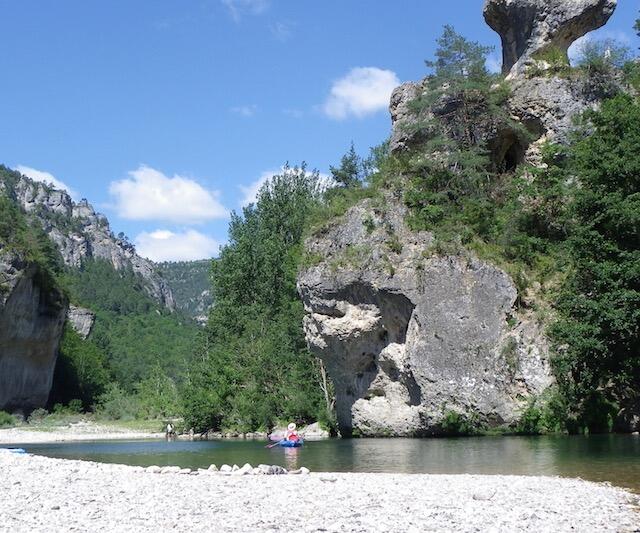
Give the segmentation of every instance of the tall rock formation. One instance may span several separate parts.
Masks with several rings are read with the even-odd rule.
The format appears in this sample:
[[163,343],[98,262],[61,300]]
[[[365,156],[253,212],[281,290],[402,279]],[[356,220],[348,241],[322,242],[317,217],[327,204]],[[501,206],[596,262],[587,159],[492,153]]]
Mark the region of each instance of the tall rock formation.
[[171,289],[165,279],[160,275],[152,262],[137,255],[134,246],[125,240],[115,237],[110,229],[108,220],[104,215],[97,213],[87,201],[74,202],[66,192],[54,189],[48,185],[21,176],[8,188],[12,190],[7,191],[24,210],[38,219],[45,231],[58,247],[65,264],[72,267],[79,267],[84,259],[91,258],[109,261],[117,271],[130,268],[143,279],[146,292],[165,307],[175,309],[175,303]]
[[300,274],[298,287],[305,306],[304,328],[310,349],[324,361],[335,386],[338,424],[342,435],[387,436],[424,436],[445,433],[445,419],[453,413],[490,426],[515,424],[529,399],[544,391],[551,383],[547,344],[539,324],[529,317],[518,316],[515,311],[517,292],[513,282],[505,272],[470,255],[442,256],[435,252],[432,234],[411,232],[405,225],[406,212],[400,200],[391,196],[378,204],[366,201],[349,210],[340,221],[307,242],[308,253],[324,260]]
[[64,325],[67,308],[67,301],[63,294],[54,288],[47,286],[46,278],[37,266],[24,261],[6,250],[0,249],[0,410],[19,410],[27,412],[46,404],[51,387],[58,348]]
[[572,43],[589,32],[604,26],[617,7],[617,0],[485,0],[484,9],[484,17],[489,26],[501,36],[503,52],[503,74],[516,74],[524,71],[528,63],[552,49],[566,54]]
[[[516,424],[530,401],[554,383],[549,362],[549,346],[541,324],[531,313],[516,308],[517,289],[509,274],[465,251],[452,255],[438,253],[430,233],[412,233],[406,226],[402,194],[389,191],[383,201],[364,200],[306,242],[307,253],[320,261],[299,274],[298,286],[305,308],[304,330],[310,349],[323,360],[335,386],[338,423],[342,433],[375,436],[438,435],[446,432],[448,421],[464,418],[491,426]],[[588,77],[534,76],[523,67],[538,53],[555,47],[565,52],[574,40],[605,23],[615,8],[616,0],[486,0],[484,11],[489,24],[503,36],[505,61],[511,90],[504,104],[506,117],[474,116],[474,134],[479,144],[487,147],[497,170],[509,170],[526,161],[536,164],[542,142],[566,142],[577,114],[594,107],[616,87],[595,85]],[[391,98],[390,109],[393,125],[390,148],[395,154],[416,150],[428,139],[429,131],[419,124],[451,115],[460,99],[443,97],[417,117],[411,102],[432,89],[428,80],[397,87]]]

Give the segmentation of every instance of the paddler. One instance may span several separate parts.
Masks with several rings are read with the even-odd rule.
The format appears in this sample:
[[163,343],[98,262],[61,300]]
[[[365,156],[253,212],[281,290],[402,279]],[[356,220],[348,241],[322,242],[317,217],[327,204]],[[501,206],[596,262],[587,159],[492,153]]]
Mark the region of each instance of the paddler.
[[300,439],[299,438],[296,428],[296,424],[292,422],[287,426],[287,430],[285,434],[285,440],[289,441],[296,442]]

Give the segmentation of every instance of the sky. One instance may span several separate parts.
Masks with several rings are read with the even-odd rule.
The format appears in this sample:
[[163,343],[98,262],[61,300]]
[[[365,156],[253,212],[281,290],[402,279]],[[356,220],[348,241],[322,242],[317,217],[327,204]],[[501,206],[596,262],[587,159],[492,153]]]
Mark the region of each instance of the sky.
[[[127,234],[141,254],[155,260],[189,260],[214,256],[226,239],[230,213],[251,202],[262,183],[286,164],[305,163],[326,174],[353,142],[361,156],[386,139],[390,132],[388,101],[393,88],[403,82],[420,79],[428,73],[423,61],[431,57],[444,24],[451,24],[467,38],[497,47],[488,64],[499,69],[499,37],[482,21],[482,0],[314,0],[0,0],[0,70],[2,77],[0,84],[0,162],[35,178],[67,189],[75,199],[86,198],[110,219],[113,232]],[[599,37],[613,37],[637,49],[638,40],[631,28],[640,8],[638,0],[619,0],[618,10]]]

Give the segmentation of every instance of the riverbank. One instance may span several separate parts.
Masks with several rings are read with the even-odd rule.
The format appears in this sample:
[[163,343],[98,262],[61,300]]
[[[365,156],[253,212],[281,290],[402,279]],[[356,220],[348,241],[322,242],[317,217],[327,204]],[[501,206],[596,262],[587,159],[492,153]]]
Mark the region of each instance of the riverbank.
[[46,443],[103,440],[130,440],[164,438],[164,433],[156,431],[160,423],[138,423],[134,426],[115,423],[99,423],[91,421],[82,420],[76,422],[57,425],[45,425],[21,426],[0,429],[0,447],[5,444]]
[[227,476],[211,473],[191,475],[174,473],[160,474],[149,473],[143,468],[56,459],[0,452],[0,530],[16,532],[87,531],[153,531],[173,529],[179,531],[276,531],[284,528],[302,531],[486,531],[636,531],[640,522],[637,497],[621,489],[574,479],[504,476],[446,476],[378,474],[315,474],[292,476]]

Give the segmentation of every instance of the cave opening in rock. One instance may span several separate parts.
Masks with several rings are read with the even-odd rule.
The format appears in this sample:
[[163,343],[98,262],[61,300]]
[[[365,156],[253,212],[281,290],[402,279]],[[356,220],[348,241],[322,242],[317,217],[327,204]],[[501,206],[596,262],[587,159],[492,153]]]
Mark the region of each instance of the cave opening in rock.
[[510,140],[503,149],[501,155],[496,163],[498,171],[505,173],[511,173],[515,171],[520,164],[524,163],[525,158],[526,146],[519,139],[515,138]]

